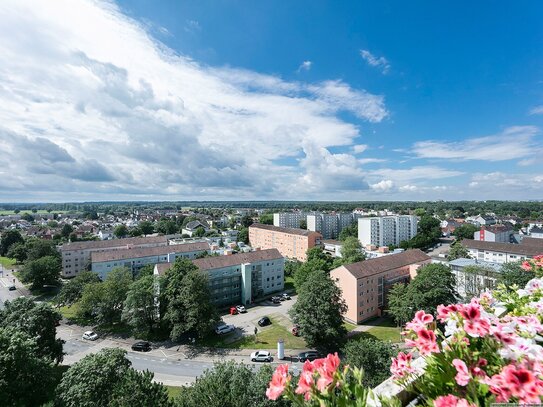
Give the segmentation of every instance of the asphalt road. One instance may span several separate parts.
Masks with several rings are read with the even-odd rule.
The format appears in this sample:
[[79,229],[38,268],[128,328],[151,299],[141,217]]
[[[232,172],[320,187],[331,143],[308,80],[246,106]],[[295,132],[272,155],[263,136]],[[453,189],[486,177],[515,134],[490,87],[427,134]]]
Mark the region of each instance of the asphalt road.
[[[6,269],[0,264],[0,309],[4,308],[4,301],[11,301],[25,294],[26,290],[23,286],[13,275],[10,269]],[[14,284],[14,278],[17,289],[13,291],[9,291],[8,287]]]

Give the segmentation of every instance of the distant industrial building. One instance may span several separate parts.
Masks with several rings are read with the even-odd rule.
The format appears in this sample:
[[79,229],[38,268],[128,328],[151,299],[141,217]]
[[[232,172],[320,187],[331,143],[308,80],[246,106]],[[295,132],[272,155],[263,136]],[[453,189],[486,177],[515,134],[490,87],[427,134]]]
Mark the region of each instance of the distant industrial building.
[[370,245],[379,247],[393,245],[398,246],[403,241],[409,240],[417,234],[417,217],[410,215],[398,215],[394,216],[376,217],[358,219],[358,238],[363,246]]
[[270,249],[274,248],[278,250],[282,256],[292,259],[297,259],[301,261],[306,261],[307,257],[305,252],[309,249],[321,244],[322,236],[320,233],[302,229],[290,228],[285,228],[262,224],[252,224],[249,228],[249,237],[250,245],[256,249]]
[[135,273],[145,265],[163,263],[169,263],[173,262],[178,258],[194,259],[199,255],[208,252],[210,248],[208,242],[197,242],[163,246],[134,248],[104,252],[96,252],[91,254],[91,270],[99,275],[101,279],[105,279],[108,273],[115,268],[122,267],[127,268],[130,272]]
[[[208,276],[212,302],[219,306],[223,306],[239,304],[249,304],[256,299],[284,289],[284,259],[277,249],[269,249],[225,256],[209,257],[193,260],[195,265]],[[154,275],[162,275],[171,267],[172,263],[156,264],[154,271]]]
[[342,296],[348,306],[344,319],[357,324],[374,317],[381,316],[387,304],[387,297],[389,289],[396,283],[407,282],[416,275],[418,268],[431,262],[431,258],[419,249],[414,249],[400,253],[340,266],[329,273],[331,277],[342,291]]
[[87,241],[68,243],[59,247],[62,260],[62,269],[61,276],[64,278],[74,277],[84,270],[90,270],[91,260],[91,253],[106,252],[134,248],[155,247],[168,245],[168,236],[154,236],[152,237],[143,237],[120,239],[97,241]]

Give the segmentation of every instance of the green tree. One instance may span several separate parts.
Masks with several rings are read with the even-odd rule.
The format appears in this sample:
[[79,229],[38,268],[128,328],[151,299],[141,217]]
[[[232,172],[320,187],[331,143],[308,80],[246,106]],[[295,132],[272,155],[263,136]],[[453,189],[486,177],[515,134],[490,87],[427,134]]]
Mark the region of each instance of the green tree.
[[426,210],[423,208],[417,208],[416,210],[415,208],[414,215],[421,217],[425,215],[426,215]]
[[120,224],[115,227],[113,232],[116,237],[119,238],[123,238],[127,236],[129,232],[127,226],[123,224]]
[[30,238],[25,242],[25,246],[27,253],[27,260],[31,261],[39,259],[43,257],[49,256],[54,257],[60,259],[60,254],[56,248],[54,242],[37,238]]
[[245,244],[249,244],[249,233],[248,228],[241,228],[239,231],[237,238],[238,241],[241,241],[245,243]]
[[424,310],[426,313],[435,314],[438,304],[448,305],[457,301],[458,295],[456,291],[456,279],[450,268],[442,264],[428,264],[421,267],[417,272],[417,276],[404,288],[394,287],[389,291],[388,298],[388,307],[390,313],[398,323],[403,324],[412,318],[417,310]]
[[310,347],[315,347],[320,350],[333,351],[339,348],[345,337],[346,333],[346,329],[343,324],[342,314],[347,310],[345,302],[342,298],[340,289],[331,279],[328,272],[320,270],[314,272],[309,275],[307,281],[298,290],[298,298],[296,303],[292,307],[289,313],[294,323],[299,325],[301,335]]
[[130,237],[139,237],[143,235],[143,233],[139,227],[135,227],[130,230]]
[[293,260],[287,259],[285,262],[285,272],[284,270],[285,277],[289,277],[294,276],[303,263],[298,260]]
[[197,267],[188,259],[177,259],[173,266],[167,271],[164,279],[161,300],[161,305],[165,305],[164,314],[164,319],[170,327],[170,336],[172,340],[179,340],[186,332],[201,337],[209,333],[218,320],[218,314],[210,299],[210,292],[207,277],[199,271]]
[[22,236],[18,230],[12,229],[14,230],[8,230],[2,233],[0,241],[0,256],[5,256],[8,252],[12,244],[20,243],[24,244],[24,240]]
[[425,249],[437,243],[441,235],[440,221],[432,216],[430,215],[423,215],[418,223],[418,230],[417,235],[408,241],[404,241],[400,243],[400,247],[405,249],[412,248],[416,248]]
[[33,217],[30,213],[26,212],[21,217],[21,219],[26,221],[29,222],[34,222],[34,215]]
[[154,233],[154,228],[153,223],[152,223],[149,221],[143,221],[139,223],[139,227],[144,235],[146,235]]
[[280,399],[276,401],[269,400],[265,395],[266,389],[271,379],[272,371],[271,366],[264,366],[255,373],[250,367],[243,364],[238,364],[232,361],[215,363],[214,367],[205,371],[192,386],[184,387],[175,401],[176,407],[193,407],[197,406],[216,407],[239,407],[243,406],[260,407],[283,407],[290,406],[290,402]]
[[507,287],[511,287],[515,285],[520,288],[524,288],[529,281],[535,277],[534,271],[527,271],[522,268],[521,265],[522,262],[517,262],[506,263],[502,264],[500,268],[499,278],[498,282],[503,284]]
[[467,223],[463,223],[463,224],[456,228],[455,229],[454,234],[457,239],[457,240],[468,239],[473,239],[474,237],[474,233],[478,231],[479,229],[478,227],[472,224]]
[[160,384],[152,382],[153,374],[149,372],[139,373],[131,367],[131,362],[125,357],[126,350],[106,348],[97,353],[88,355],[73,365],[63,376],[61,381],[56,390],[55,406],[62,407],[89,407],[93,406],[138,407],[145,407],[149,406],[164,407],[171,405],[165,387]]
[[307,221],[306,219],[302,219],[301,221],[300,219],[299,228],[302,229],[307,229]]
[[26,245],[23,243],[19,242],[10,246],[10,247],[6,255],[7,257],[15,259],[18,263],[23,263],[27,258],[27,252]]
[[124,302],[127,296],[132,280],[132,274],[125,268],[114,268],[106,277],[105,282],[88,284],[84,287],[82,297],[79,302],[78,313],[80,317],[92,318],[98,322],[103,323],[115,323],[121,320]]
[[358,222],[356,222],[342,229],[339,235],[339,239],[340,241],[344,241],[349,237],[353,237],[358,238]]
[[157,223],[156,230],[159,234],[160,233],[167,235],[176,233],[179,229],[176,223],[173,221],[169,219],[162,219]]
[[0,310],[0,327],[6,328],[10,327],[22,332],[30,337],[35,339],[38,347],[35,353],[40,357],[48,360],[56,364],[60,363],[63,358],[63,345],[64,341],[56,338],[56,327],[62,316],[47,303],[36,304],[33,300],[23,297],[21,297],[15,300],[6,302],[3,310]]
[[247,228],[251,225],[253,224],[253,219],[252,217],[248,215],[245,215],[241,218],[240,222],[242,226]]
[[60,279],[61,265],[60,260],[56,257],[46,256],[35,260],[26,262],[20,273],[21,279],[24,283],[31,283],[31,289],[38,289],[42,288],[46,285],[57,285]]
[[0,327],[0,386],[1,404],[5,406],[39,406],[46,402],[50,389],[53,385],[52,379],[53,375],[52,364],[38,355],[39,349],[36,339],[25,333],[12,327]]
[[97,283],[101,282],[99,276],[95,273],[88,271],[83,271],[75,277],[67,281],[62,287],[57,298],[57,303],[69,306],[80,300],[83,294],[84,287],[89,284]]
[[339,259],[341,264],[350,264],[365,260],[365,256],[362,251],[362,247],[360,241],[355,237],[347,237],[343,242],[341,252],[342,257]]
[[363,384],[368,387],[373,388],[390,377],[390,370],[391,358],[396,357],[398,351],[396,347],[389,342],[379,340],[371,338],[362,338],[348,341],[343,349],[343,356],[342,361],[344,365],[361,368],[364,370]]
[[206,233],[204,228],[202,227],[197,227],[195,231],[192,234],[193,237],[203,237]]
[[457,241],[452,244],[451,244],[449,252],[447,258],[450,261],[460,258],[470,258],[469,251],[462,244]]
[[298,267],[293,277],[294,281],[294,285],[297,291],[302,287],[310,275],[317,271],[322,270],[328,272],[333,268],[333,259],[328,255],[319,247],[315,247],[307,250],[307,261]]
[[67,238],[71,235],[70,234],[74,232],[74,229],[72,225],[65,223],[62,228],[61,231],[61,233],[62,237]]
[[259,223],[273,225],[273,213],[265,213],[267,214],[262,214],[259,218]]
[[122,315],[122,319],[130,325],[136,333],[144,333],[151,332],[158,322],[158,310],[155,301],[155,285],[154,276],[148,275],[140,278],[132,283],[125,300]]

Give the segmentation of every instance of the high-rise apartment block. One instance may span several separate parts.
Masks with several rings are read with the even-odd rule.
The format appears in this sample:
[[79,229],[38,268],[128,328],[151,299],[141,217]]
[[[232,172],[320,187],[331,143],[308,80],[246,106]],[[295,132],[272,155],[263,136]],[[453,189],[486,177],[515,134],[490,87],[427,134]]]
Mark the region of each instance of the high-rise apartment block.
[[398,245],[403,241],[413,238],[417,233],[417,217],[410,215],[400,215],[396,216],[392,216],[361,218],[358,219],[358,238],[363,246],[370,245],[381,246]]
[[306,221],[307,212],[296,211],[294,212],[290,212],[274,213],[274,226],[278,227],[289,228],[300,228],[301,221]]

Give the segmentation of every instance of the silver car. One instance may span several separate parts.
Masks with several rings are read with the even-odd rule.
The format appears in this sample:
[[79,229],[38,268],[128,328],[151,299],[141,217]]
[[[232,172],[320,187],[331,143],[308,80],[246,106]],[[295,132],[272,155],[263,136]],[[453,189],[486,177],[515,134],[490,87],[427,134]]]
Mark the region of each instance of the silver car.
[[251,361],[254,362],[271,362],[273,358],[272,357],[270,352],[266,351],[257,351],[252,353],[251,354]]

